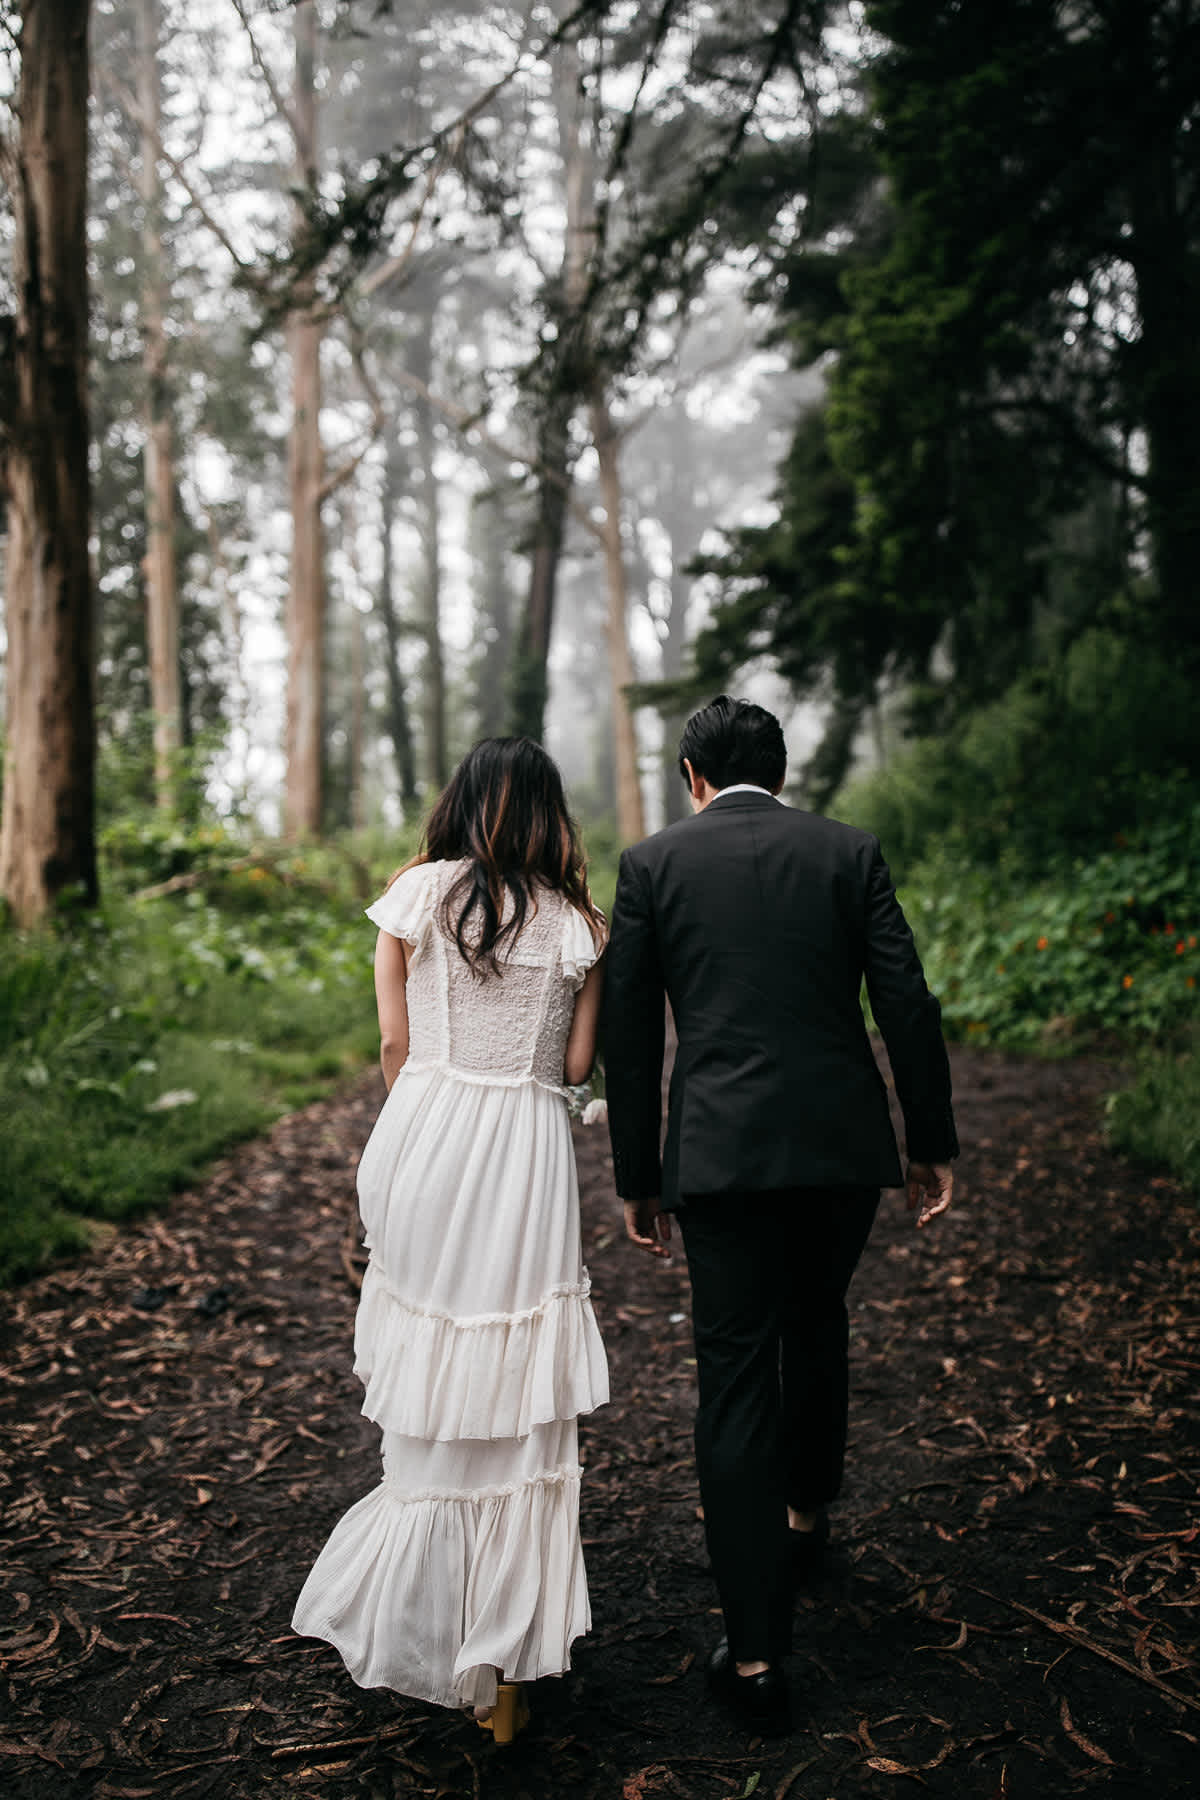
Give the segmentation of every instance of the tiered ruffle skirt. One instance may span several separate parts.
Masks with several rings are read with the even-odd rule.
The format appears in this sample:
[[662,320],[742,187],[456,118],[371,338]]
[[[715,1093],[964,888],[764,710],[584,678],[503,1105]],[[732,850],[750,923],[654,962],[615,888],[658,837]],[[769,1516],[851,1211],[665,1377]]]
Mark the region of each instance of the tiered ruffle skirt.
[[570,1668],[570,1646],[591,1624],[579,1528],[577,1417],[608,1399],[607,1369],[580,1258],[577,1181],[565,1107],[561,1097],[536,1086],[492,1087],[429,1069],[401,1072],[359,1164],[360,1207],[371,1253],[355,1326],[355,1369],[365,1388],[363,1410],[383,1431],[383,1477],[336,1525],[298,1597],[293,1628],[334,1644],[354,1680],[448,1706],[492,1703],[497,1669],[509,1680],[530,1680]]

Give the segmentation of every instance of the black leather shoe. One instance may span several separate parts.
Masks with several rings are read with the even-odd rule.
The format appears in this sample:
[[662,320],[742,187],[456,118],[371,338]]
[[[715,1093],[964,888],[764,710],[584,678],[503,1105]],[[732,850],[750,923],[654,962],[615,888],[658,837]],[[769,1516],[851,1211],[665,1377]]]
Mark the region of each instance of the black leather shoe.
[[826,1551],[830,1536],[830,1526],[827,1511],[820,1507],[817,1514],[817,1523],[813,1530],[805,1532],[790,1528],[788,1533],[790,1552],[792,1578],[794,1583],[802,1584],[819,1573],[824,1564]]
[[792,1729],[790,1701],[787,1685],[780,1670],[773,1666],[755,1675],[745,1676],[738,1674],[735,1661],[730,1654],[727,1640],[722,1638],[709,1659],[707,1673],[710,1692],[735,1715],[740,1724],[755,1734],[766,1737],[787,1735]]

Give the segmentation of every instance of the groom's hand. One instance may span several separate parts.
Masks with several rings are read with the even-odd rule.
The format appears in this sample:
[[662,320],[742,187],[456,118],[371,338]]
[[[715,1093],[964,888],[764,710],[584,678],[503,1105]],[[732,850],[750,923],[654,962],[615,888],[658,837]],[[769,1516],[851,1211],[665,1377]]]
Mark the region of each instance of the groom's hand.
[[671,1230],[670,1215],[662,1211],[659,1197],[624,1202],[625,1227],[627,1236],[632,1243],[658,1257],[669,1258]]
[[914,1211],[921,1206],[915,1223],[919,1229],[950,1208],[953,1188],[953,1173],[949,1164],[942,1165],[909,1162],[906,1180],[908,1211]]

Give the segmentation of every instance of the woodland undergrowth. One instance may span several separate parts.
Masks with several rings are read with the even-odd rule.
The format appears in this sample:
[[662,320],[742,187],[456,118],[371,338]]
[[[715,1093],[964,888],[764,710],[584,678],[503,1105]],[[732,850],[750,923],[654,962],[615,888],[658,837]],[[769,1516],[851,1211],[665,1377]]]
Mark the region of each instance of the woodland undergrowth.
[[[8,931],[0,968],[0,1100],[7,1150],[0,1168],[0,1285],[20,1278],[110,1233],[116,1222],[157,1205],[226,1148],[322,1094],[372,1058],[377,1046],[371,971],[373,936],[361,910],[416,847],[416,831],[356,836],[291,850],[241,841],[221,830],[124,819],[107,829],[103,844],[105,904],[95,913],[65,913],[54,930],[26,936]],[[1063,862],[1032,883],[1014,871],[929,857],[907,876],[901,891],[951,1036],[996,1047],[1060,1055],[1097,1044],[1141,1059],[1136,1085],[1110,1102],[1110,1129],[1119,1145],[1200,1184],[1200,1064],[1190,1035],[1200,962],[1196,812],[1160,823],[1088,861]],[[592,891],[608,912],[615,883],[615,845],[598,829],[590,841]]]
[[[161,1203],[233,1143],[264,1131],[275,1119],[316,1099],[375,1057],[378,1045],[372,982],[374,933],[362,910],[417,847],[417,828],[364,834],[295,849],[244,841],[214,825],[195,827],[126,816],[108,827],[101,842],[104,903],[95,913],[64,908],[53,929],[34,934],[4,933],[0,973],[0,1094],[6,1151],[0,1162],[0,1286],[107,1236],[115,1223]],[[593,877],[601,905],[611,905],[613,856],[599,833]]]

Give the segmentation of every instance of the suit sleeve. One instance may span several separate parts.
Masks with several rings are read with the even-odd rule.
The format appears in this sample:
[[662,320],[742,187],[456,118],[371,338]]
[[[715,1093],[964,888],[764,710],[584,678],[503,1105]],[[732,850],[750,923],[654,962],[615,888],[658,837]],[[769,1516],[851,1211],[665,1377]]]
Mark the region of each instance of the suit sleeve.
[[940,1005],[927,986],[912,934],[896,896],[890,873],[876,841],[871,839],[873,854],[867,889],[865,977],[872,1012],[886,1046],[905,1125],[907,1155],[910,1160],[943,1163],[959,1153],[951,1100],[950,1069],[940,1022]]
[[654,917],[645,876],[627,850],[621,855],[606,964],[602,1024],[606,1095],[616,1190],[623,1200],[640,1200],[660,1195],[662,1179],[660,1146],[665,1025],[665,994]]

